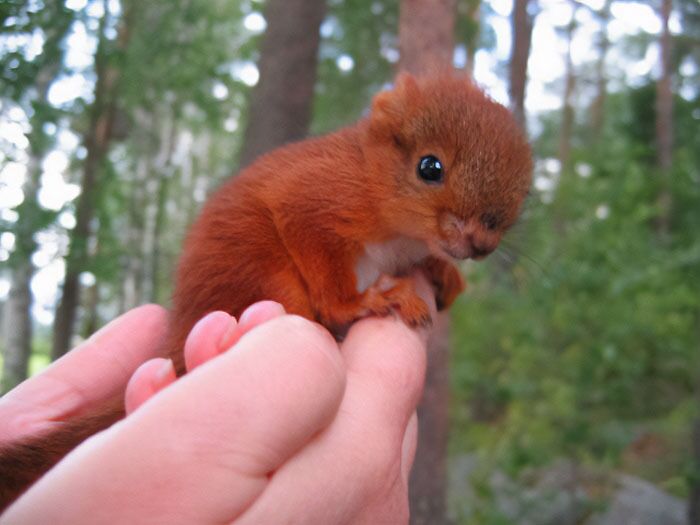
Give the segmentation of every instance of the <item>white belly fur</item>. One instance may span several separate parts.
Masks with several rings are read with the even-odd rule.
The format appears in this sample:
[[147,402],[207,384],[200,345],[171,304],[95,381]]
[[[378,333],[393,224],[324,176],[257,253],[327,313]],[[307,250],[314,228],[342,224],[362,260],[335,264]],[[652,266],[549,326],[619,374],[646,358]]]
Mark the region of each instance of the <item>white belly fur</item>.
[[382,275],[395,276],[406,271],[429,255],[428,246],[422,241],[405,237],[399,237],[382,243],[369,243],[365,245],[365,252],[358,260],[355,266],[356,286],[358,292],[363,293]]

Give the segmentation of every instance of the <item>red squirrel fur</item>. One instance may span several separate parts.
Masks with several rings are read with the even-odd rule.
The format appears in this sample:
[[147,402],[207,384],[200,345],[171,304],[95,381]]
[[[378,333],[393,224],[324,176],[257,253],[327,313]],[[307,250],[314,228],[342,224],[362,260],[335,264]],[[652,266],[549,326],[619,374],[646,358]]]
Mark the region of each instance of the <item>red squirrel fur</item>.
[[[532,163],[528,143],[507,109],[490,99],[467,78],[447,73],[421,79],[400,75],[393,89],[376,95],[369,116],[335,133],[282,147],[262,157],[227,182],[209,199],[187,236],[178,268],[166,347],[179,373],[184,373],[183,344],[193,325],[209,311],[224,310],[237,317],[249,304],[268,298],[282,303],[287,311],[319,322],[338,335],[357,318],[395,313],[413,327],[430,323],[428,306],[417,296],[407,274],[421,266],[435,285],[439,308],[448,308],[465,285],[451,258],[481,258],[495,249],[503,234],[516,220],[530,185]],[[112,408],[103,415],[66,422],[63,428],[0,452],[0,508],[14,499],[21,491],[82,440],[123,415]],[[427,155],[439,160],[440,180],[423,180],[417,167]]]

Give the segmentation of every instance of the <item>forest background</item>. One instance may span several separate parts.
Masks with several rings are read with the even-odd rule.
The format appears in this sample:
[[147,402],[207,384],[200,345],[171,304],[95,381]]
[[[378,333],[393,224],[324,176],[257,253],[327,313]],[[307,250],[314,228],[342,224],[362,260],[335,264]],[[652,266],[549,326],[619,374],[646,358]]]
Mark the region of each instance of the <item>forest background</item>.
[[[268,101],[292,100],[291,128],[280,124],[278,141],[335,129],[364,115],[374,93],[388,86],[406,55],[401,43],[411,37],[405,13],[422,3],[443,12],[454,35],[448,42],[455,67],[471,72],[493,97],[511,107],[530,136],[536,155],[535,181],[523,218],[496,254],[483,263],[463,266],[470,287],[452,310],[449,386],[436,402],[449,407],[449,448],[440,452],[449,470],[449,484],[430,478],[442,502],[430,510],[430,523],[600,523],[624,480],[637,480],[675,502],[686,501],[688,522],[700,524],[700,391],[700,4],[695,0],[451,0],[435,2],[416,0],[287,0],[65,0],[0,0],[0,281],[2,388],[4,392],[122,312],[144,302],[168,303],[172,274],[185,230],[210,191],[267,146],[256,138],[256,125],[290,109]],[[274,43],[274,33],[298,39],[314,59],[276,83],[275,76],[289,59]]]

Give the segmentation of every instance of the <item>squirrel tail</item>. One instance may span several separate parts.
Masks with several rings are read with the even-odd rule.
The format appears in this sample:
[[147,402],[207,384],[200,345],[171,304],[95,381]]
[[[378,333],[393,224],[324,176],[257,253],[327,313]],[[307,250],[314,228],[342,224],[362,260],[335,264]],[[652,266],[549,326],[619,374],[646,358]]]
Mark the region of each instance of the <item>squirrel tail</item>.
[[36,481],[83,441],[94,434],[109,427],[118,420],[124,417],[123,398],[116,398],[100,408],[98,412],[67,421],[57,428],[24,441],[0,449],[0,512],[2,512]]

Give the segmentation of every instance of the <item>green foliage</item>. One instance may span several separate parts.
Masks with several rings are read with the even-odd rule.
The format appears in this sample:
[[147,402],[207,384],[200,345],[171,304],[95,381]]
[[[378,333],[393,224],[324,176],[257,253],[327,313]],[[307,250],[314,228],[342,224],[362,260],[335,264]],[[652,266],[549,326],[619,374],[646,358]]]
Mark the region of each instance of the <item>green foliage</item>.
[[[452,450],[486,450],[511,475],[565,456],[584,463],[621,467],[626,453],[639,436],[652,432],[673,451],[637,472],[682,494],[690,420],[698,415],[694,397],[700,363],[700,238],[700,152],[696,130],[700,99],[690,102],[677,98],[675,166],[672,181],[674,209],[671,241],[664,245],[655,231],[656,201],[660,186],[654,160],[653,85],[611,96],[606,134],[597,145],[575,151],[581,174],[563,172],[552,203],[535,194],[526,211],[526,223],[516,229],[506,244],[523,251],[514,253],[513,284],[497,278],[503,267],[495,263],[469,271],[470,290],[455,309],[452,380],[454,389]],[[557,137],[543,134],[542,150],[553,150],[545,141]]]
[[230,87],[241,89],[233,80],[230,74],[230,66],[234,59],[242,60],[250,57],[252,49],[245,39],[231,37],[237,34],[245,34],[241,24],[243,15],[242,2],[219,0],[178,0],[169,2],[125,2],[125,9],[130,21],[131,36],[128,48],[119,59],[125,72],[121,94],[125,105],[147,107],[161,102],[165,96],[179,114],[184,104],[193,104],[213,120],[220,114],[221,104],[212,94],[213,83],[218,81]]
[[[324,23],[318,69],[318,75],[312,127],[312,133],[323,133],[350,123],[357,119],[368,106],[372,95],[381,89],[384,84],[392,80],[393,65],[390,59],[398,58],[396,30],[398,23],[398,2],[362,0],[357,2],[329,1],[329,15]],[[343,71],[338,67],[337,60],[342,54],[352,58],[354,65],[350,71]]]

